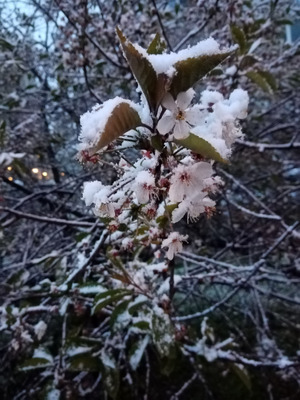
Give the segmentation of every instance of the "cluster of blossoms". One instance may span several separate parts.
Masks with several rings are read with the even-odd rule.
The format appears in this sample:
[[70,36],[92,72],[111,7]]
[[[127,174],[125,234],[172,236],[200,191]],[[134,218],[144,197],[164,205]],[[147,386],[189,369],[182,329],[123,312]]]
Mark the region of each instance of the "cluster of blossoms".
[[[182,248],[182,242],[188,238],[174,231],[172,225],[187,216],[187,220],[195,220],[203,213],[210,215],[214,211],[215,201],[209,196],[217,191],[223,181],[214,173],[213,166],[214,161],[225,161],[230,155],[231,147],[236,138],[242,136],[239,120],[245,118],[247,113],[248,97],[247,93],[241,89],[234,90],[226,100],[220,92],[207,90],[203,91],[198,102],[194,102],[195,92],[191,86],[200,79],[191,60],[206,63],[210,59],[210,66],[202,74],[202,76],[228,56],[234,49],[220,50],[218,44],[211,38],[201,42],[194,46],[176,53],[168,54],[158,48],[158,40],[156,44],[156,54],[131,43],[119,32],[122,48],[127,59],[138,82],[142,101],[138,104],[118,97],[95,107],[81,117],[80,152],[93,158],[109,146],[110,150],[115,150],[121,157],[117,169],[118,177],[110,186],[98,181],[84,183],[83,197],[87,206],[94,205],[94,213],[105,220],[116,244],[123,248],[129,248],[138,245],[163,247],[167,249],[166,257],[171,260]],[[130,162],[121,151],[128,152],[130,147],[138,148],[141,155]],[[191,82],[190,76],[195,77]]]

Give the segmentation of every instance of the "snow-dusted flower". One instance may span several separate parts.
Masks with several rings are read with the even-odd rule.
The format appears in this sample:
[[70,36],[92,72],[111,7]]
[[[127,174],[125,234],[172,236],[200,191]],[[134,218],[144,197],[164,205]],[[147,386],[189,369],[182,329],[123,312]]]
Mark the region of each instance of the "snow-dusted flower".
[[193,198],[188,198],[184,200],[179,204],[177,208],[173,210],[172,215],[172,222],[175,223],[179,221],[183,218],[186,213],[187,215],[187,219],[191,221],[195,221],[201,213],[207,212],[214,209],[215,203],[213,200],[206,196],[204,192],[201,192],[196,194]]
[[172,176],[170,181],[171,183],[169,193],[169,197],[172,202],[179,202],[183,200],[188,197],[194,197],[196,193],[199,193],[204,187],[204,179],[209,178],[213,174],[213,170],[210,164],[206,162],[199,162],[192,165],[187,166],[183,165],[179,165],[175,170]]
[[183,247],[182,242],[187,240],[188,236],[186,235],[182,235],[177,232],[171,232],[168,238],[164,239],[162,243],[162,248],[166,247],[168,248],[167,253],[167,258],[171,261],[174,257],[174,255],[181,251]]
[[201,118],[201,111],[196,107],[189,107],[195,93],[193,89],[189,89],[188,91],[179,93],[175,101],[170,93],[167,93],[163,99],[162,104],[167,110],[163,116],[159,121],[157,125],[157,128],[160,134],[164,135],[171,132],[174,135],[175,139],[183,139],[189,136],[191,126],[197,125]]
[[114,218],[115,216],[115,208],[113,202],[109,199],[110,191],[110,187],[108,186],[103,186],[103,188],[95,194],[93,198],[93,202],[95,203],[95,207],[94,210],[95,214],[101,217],[107,217]]
[[43,321],[41,320],[34,326],[34,330],[35,334],[36,335],[38,340],[41,340],[42,338],[45,334],[47,328],[47,324]]
[[133,188],[133,189],[136,195],[137,199],[140,204],[145,204],[149,202],[150,198],[154,196],[155,194],[155,179],[153,175],[148,171],[141,171],[137,174]]

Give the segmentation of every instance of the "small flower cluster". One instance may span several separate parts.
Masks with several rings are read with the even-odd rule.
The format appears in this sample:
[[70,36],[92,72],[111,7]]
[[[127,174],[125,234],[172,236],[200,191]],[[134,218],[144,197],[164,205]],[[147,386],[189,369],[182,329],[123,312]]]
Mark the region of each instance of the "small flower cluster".
[[[172,87],[172,83],[178,73],[176,69],[180,63],[193,57],[197,59],[205,54],[222,54],[213,38],[178,53],[149,55],[137,45],[130,44],[141,58],[151,64],[158,80],[161,76],[169,80],[161,100],[154,106],[146,95],[150,91],[141,85],[142,92],[140,105],[118,98],[94,107],[92,111],[82,115],[82,125],[80,150],[84,153],[86,159],[98,157],[102,142],[105,149],[108,142],[107,138],[110,134],[115,143],[109,143],[110,149],[115,149],[120,155],[122,150],[131,146],[139,149],[141,156],[131,163],[121,156],[117,170],[118,178],[110,186],[98,181],[84,183],[83,198],[88,206],[94,204],[94,214],[107,220],[116,245],[121,248],[125,238],[130,238],[131,248],[139,244],[168,249],[166,255],[170,261],[182,248],[182,244],[188,238],[173,231],[172,224],[179,222],[186,215],[188,220],[197,220],[201,214],[212,215],[216,204],[210,197],[222,184],[220,177],[216,176],[213,167],[214,160],[223,161],[229,157],[232,144],[236,138],[242,136],[239,120],[245,118],[247,113],[248,97],[247,93],[241,89],[235,89],[227,100],[220,92],[206,90],[201,94],[199,103],[191,104],[196,94],[192,88],[177,93]],[[124,53],[130,63],[128,52],[130,48],[127,42],[123,46]],[[137,69],[132,69],[139,82]]]

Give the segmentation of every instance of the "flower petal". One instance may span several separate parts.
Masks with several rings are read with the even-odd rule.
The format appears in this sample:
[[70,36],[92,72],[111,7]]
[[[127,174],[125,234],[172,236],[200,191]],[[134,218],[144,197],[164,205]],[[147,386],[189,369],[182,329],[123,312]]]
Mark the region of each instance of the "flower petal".
[[185,111],[186,119],[187,122],[192,125],[198,125],[203,119],[204,115],[200,110],[200,109],[196,107],[193,107]]
[[164,115],[160,120],[157,125],[157,128],[160,134],[164,135],[170,132],[173,128],[175,124],[175,120],[173,116],[171,115]]
[[190,128],[186,121],[182,120],[176,120],[174,130],[173,132],[175,139],[179,139],[177,140],[183,139],[188,137],[190,132]]
[[177,107],[174,99],[170,93],[166,93],[162,101],[162,106],[171,111],[174,113],[177,111]]
[[193,89],[189,89],[188,91],[184,92],[180,92],[177,97],[177,105],[180,110],[186,110],[190,104],[194,96],[195,92]]

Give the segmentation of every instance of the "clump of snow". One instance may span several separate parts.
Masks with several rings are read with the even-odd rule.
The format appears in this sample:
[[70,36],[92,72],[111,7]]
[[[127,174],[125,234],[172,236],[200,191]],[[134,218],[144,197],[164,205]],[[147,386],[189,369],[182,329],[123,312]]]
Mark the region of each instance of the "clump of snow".
[[129,105],[138,112],[140,111],[140,107],[132,101],[123,99],[124,98],[118,97],[108,100],[102,104],[97,104],[89,111],[82,115],[80,119],[81,127],[81,132],[79,136],[79,140],[84,143],[80,147],[81,150],[93,146],[95,146],[100,139],[102,134],[109,119],[113,112],[121,103],[125,103]]
[[195,58],[204,55],[222,54],[227,52],[236,50],[238,46],[233,46],[224,50],[220,50],[219,43],[211,37],[202,41],[195,45],[179,51],[180,52],[174,53],[175,52],[160,54],[148,54],[146,50],[137,44],[134,45],[138,52],[148,59],[154,68],[157,74],[165,73],[170,76],[174,76],[175,70],[174,65],[178,62],[191,58]]
[[89,206],[94,203],[94,198],[95,194],[103,188],[103,184],[99,181],[91,181],[89,182],[84,182],[83,191],[82,197],[85,202],[87,206]]
[[37,336],[38,340],[41,340],[44,335],[45,335],[47,327],[47,325],[44,321],[40,320],[34,327],[34,331],[36,336]]

